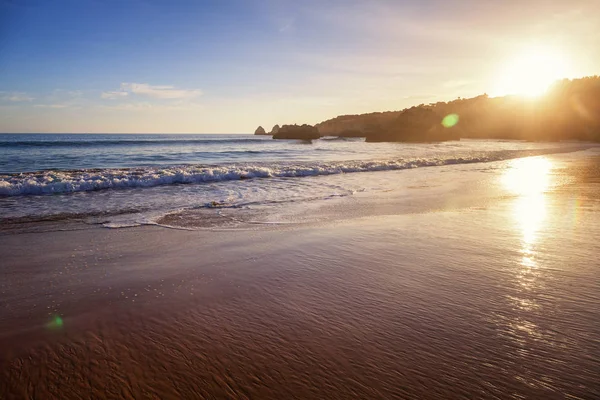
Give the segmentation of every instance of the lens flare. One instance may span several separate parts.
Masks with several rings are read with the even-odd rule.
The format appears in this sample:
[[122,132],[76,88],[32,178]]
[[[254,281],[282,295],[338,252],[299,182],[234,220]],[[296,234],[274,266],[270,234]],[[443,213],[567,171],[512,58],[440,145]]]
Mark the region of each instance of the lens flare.
[[550,85],[555,81],[573,75],[573,69],[567,56],[557,49],[551,47],[540,45],[534,45],[523,49],[523,51],[502,67],[502,71],[500,72],[495,80],[495,87],[492,91],[491,96],[520,95],[531,97],[536,97],[544,94]]
[[48,328],[53,329],[58,329],[62,327],[63,325],[63,319],[58,315],[57,315],[52,318],[52,319],[47,325]]
[[442,125],[446,128],[450,128],[454,126],[459,122],[459,118],[458,114],[450,114],[446,116],[445,116],[442,121]]

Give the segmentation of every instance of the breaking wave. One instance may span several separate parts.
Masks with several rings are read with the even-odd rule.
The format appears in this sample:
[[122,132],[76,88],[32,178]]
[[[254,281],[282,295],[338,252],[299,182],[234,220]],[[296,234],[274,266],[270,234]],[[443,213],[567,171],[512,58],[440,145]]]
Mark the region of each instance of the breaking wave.
[[520,157],[560,152],[556,150],[502,151],[489,153],[485,155],[469,157],[402,160],[343,161],[299,163],[232,164],[208,166],[200,165],[171,166],[162,168],[156,167],[146,167],[122,169],[54,170],[0,175],[0,196],[39,195],[94,191],[108,189],[151,187],[165,185],[202,183],[261,178],[314,176],[379,171],[388,171],[456,164],[463,164],[496,161]]

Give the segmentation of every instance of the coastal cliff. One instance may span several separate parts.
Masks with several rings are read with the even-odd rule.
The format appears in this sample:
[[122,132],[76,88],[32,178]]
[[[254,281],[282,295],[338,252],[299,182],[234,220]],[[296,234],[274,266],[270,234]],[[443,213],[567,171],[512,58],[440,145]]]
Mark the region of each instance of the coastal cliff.
[[443,123],[444,119],[430,108],[418,107],[413,107],[402,112],[391,122],[384,128],[379,128],[375,127],[366,134],[366,142],[439,142],[460,139],[460,132],[456,124]]
[[295,125],[284,125],[279,129],[277,133],[273,135],[273,139],[289,139],[308,140],[319,139],[321,135],[316,127],[307,124],[299,125],[293,124]]
[[385,125],[390,122],[399,115],[402,111],[391,111],[387,112],[380,112],[356,115],[343,115],[318,123],[316,126],[319,130],[322,136],[364,137],[372,125]]
[[490,97],[486,94],[471,98],[459,98],[453,101],[422,104],[402,110],[354,115],[344,115],[316,124],[322,136],[341,136],[350,133],[357,136],[359,131],[370,142],[392,141],[427,142],[454,140],[461,138],[545,141],[570,140],[600,141],[600,76],[592,76],[573,80],[566,79],[555,82],[542,97],[536,98],[516,96]]
[[365,137],[367,142],[439,142],[463,138],[476,139],[494,139],[544,141],[573,140],[600,141],[600,77],[593,76],[571,80],[567,79],[558,81],[549,88],[546,94],[538,98],[516,96],[490,97],[486,94],[467,99],[459,98],[453,101],[422,104],[401,110],[354,115],[343,115],[314,125],[294,125],[274,126],[271,132],[274,139],[293,139],[310,140],[325,136],[354,137]]

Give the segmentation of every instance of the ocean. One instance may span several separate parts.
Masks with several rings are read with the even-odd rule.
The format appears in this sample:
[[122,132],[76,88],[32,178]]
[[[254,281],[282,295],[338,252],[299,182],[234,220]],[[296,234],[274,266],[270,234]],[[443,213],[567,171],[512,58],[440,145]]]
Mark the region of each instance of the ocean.
[[289,140],[274,140],[267,136],[243,135],[58,134],[2,134],[0,138],[0,221],[11,223],[76,219],[113,228],[160,223],[170,214],[212,208],[246,211],[268,205],[275,209],[330,198],[352,196],[357,193],[388,190],[389,185],[376,172],[480,163],[584,149],[591,146],[583,143],[536,143],[512,141],[464,140],[433,144],[367,143],[362,139],[322,138],[311,143]]

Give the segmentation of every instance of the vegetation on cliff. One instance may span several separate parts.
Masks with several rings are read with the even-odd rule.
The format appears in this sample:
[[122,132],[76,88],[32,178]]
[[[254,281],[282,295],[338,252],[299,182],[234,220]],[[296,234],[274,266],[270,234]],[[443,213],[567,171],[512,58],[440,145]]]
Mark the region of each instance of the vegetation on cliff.
[[322,122],[316,126],[322,135],[339,135],[346,131],[356,135],[358,131],[370,141],[421,141],[426,142],[470,138],[542,140],[589,140],[600,141],[600,77],[596,76],[578,79],[558,81],[550,87],[544,96],[533,98],[510,96],[491,98],[484,94],[473,98],[427,104],[423,104],[399,111],[382,112],[356,115],[346,115]]
[[434,111],[430,108],[424,107],[413,107],[402,112],[384,128],[371,127],[366,135],[366,140],[370,142],[385,141],[426,142],[435,142],[460,139],[459,129],[456,123],[452,124],[442,124],[443,119]]

